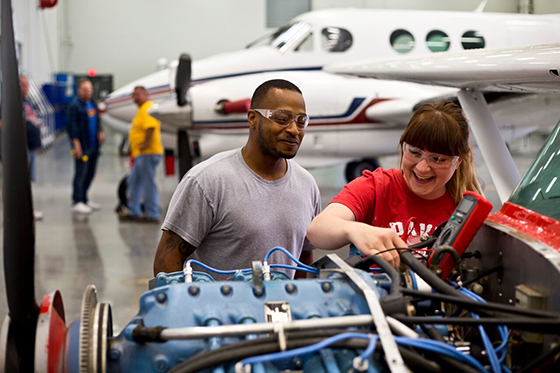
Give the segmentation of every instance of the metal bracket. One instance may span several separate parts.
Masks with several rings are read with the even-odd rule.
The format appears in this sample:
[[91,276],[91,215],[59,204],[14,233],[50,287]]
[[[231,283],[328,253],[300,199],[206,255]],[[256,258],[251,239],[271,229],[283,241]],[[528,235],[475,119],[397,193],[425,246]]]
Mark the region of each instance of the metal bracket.
[[328,254],[327,257],[335,263],[362,292],[369,307],[376,327],[379,338],[384,350],[387,363],[391,372],[409,372],[399,352],[395,341],[386,319],[377,295],[373,289],[356,273],[354,269],[346,263],[336,254]]

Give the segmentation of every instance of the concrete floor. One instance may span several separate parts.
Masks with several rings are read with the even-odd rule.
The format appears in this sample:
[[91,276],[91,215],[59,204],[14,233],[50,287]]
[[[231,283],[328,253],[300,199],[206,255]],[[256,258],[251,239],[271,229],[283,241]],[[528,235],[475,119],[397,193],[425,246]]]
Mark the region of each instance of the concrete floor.
[[[120,223],[114,210],[117,205],[117,185],[128,169],[128,159],[119,157],[117,151],[121,136],[108,133],[97,175],[90,192],[90,199],[103,205],[102,210],[86,217],[73,215],[71,211],[71,181],[73,174],[73,165],[67,135],[60,136],[51,147],[37,156],[38,168],[37,182],[33,187],[35,209],[45,212],[45,219],[36,223],[35,294],[39,303],[43,295],[56,289],[61,291],[65,307],[67,324],[79,317],[83,291],[88,283],[97,286],[99,301],[112,304],[114,330],[117,334],[138,311],[138,301],[141,294],[147,290],[148,281],[152,276],[152,262],[161,233],[159,224]],[[323,207],[344,187],[343,166],[327,168],[311,170],[321,190]],[[518,141],[511,146],[516,164],[522,174],[527,168],[544,140],[543,135],[533,135],[528,138]],[[158,182],[162,208],[166,209],[177,182],[177,176],[165,177],[162,165],[158,167]],[[500,203],[486,168],[481,161],[479,168],[480,179],[484,183],[486,196],[495,206],[494,211],[499,209]],[[0,268],[0,316],[7,314],[3,270],[3,262]],[[380,160],[384,168],[396,167],[397,157],[385,157]],[[316,258],[323,254],[318,252]],[[21,270],[33,271],[29,268]]]

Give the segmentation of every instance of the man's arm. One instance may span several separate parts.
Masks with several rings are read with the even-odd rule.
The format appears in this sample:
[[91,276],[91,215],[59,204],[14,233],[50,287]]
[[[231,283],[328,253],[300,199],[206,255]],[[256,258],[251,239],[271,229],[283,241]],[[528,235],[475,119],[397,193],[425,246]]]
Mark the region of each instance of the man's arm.
[[153,267],[154,276],[161,272],[169,273],[179,271],[183,269],[183,264],[187,257],[193,253],[197,248],[193,246],[171,231],[164,230],[162,236],[158,245]]
[[146,134],[144,142],[141,145],[140,143],[139,149],[142,150],[146,149],[150,144],[152,140],[152,138],[154,134],[155,129],[154,128],[150,128],[146,130]]

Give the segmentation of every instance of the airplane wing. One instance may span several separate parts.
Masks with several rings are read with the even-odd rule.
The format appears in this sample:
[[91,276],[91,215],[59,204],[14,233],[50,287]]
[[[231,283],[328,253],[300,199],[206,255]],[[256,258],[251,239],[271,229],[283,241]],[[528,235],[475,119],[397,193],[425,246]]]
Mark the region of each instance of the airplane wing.
[[494,49],[481,49],[450,53],[437,53],[420,57],[405,58],[398,59],[368,60],[359,62],[327,65],[324,70],[333,73],[373,78],[404,81],[482,91],[531,93],[540,92],[560,92],[560,43],[545,44],[522,47],[514,47]]
[[436,53],[428,56],[396,59],[370,60],[352,63],[336,64],[325,66],[324,70],[333,73],[381,79],[407,81],[417,83],[452,87],[460,89],[457,96],[471,127],[472,132],[495,183],[501,201],[507,200],[520,178],[517,169],[494,120],[482,92],[541,93],[560,93],[560,43],[493,49],[484,49],[450,53]]

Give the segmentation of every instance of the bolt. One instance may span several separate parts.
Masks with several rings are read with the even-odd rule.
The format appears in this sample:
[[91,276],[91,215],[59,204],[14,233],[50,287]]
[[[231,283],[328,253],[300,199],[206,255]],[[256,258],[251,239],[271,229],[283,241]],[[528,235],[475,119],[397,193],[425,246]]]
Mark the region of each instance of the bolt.
[[158,372],[163,372],[167,371],[168,367],[168,363],[166,358],[159,357],[155,362],[155,370]]
[[110,360],[116,361],[120,359],[121,354],[120,350],[114,348],[110,350],[109,355]]
[[330,292],[332,290],[332,286],[330,282],[325,282],[321,284],[321,285],[323,292]]
[[232,288],[231,286],[227,285],[223,285],[221,288],[221,293],[226,296],[231,294],[233,289]]
[[257,286],[259,287],[253,287],[253,293],[256,297],[260,297],[264,295],[264,288],[261,286]]
[[192,296],[197,296],[200,292],[200,291],[199,287],[195,286],[190,286],[188,290],[189,294]]
[[292,294],[296,292],[297,288],[294,284],[290,283],[289,283],[285,285],[285,289],[287,293]]
[[281,308],[283,311],[287,311],[288,309],[288,305],[285,303],[284,302],[281,306]]
[[165,293],[158,293],[156,296],[156,301],[161,304],[165,303],[167,298],[167,297]]

